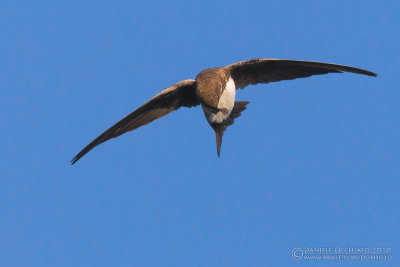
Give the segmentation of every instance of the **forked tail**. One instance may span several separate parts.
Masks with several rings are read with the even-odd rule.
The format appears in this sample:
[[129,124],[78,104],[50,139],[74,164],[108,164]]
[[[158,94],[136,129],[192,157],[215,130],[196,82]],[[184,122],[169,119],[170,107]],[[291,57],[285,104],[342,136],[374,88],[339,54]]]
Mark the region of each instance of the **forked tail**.
[[242,111],[246,110],[246,105],[250,102],[246,101],[235,101],[234,107],[233,108],[228,118],[223,121],[222,123],[216,124],[211,124],[211,125],[215,132],[216,137],[217,153],[219,158],[220,156],[220,149],[222,142],[222,138],[223,134],[227,127],[232,125],[234,122],[234,120],[240,116]]

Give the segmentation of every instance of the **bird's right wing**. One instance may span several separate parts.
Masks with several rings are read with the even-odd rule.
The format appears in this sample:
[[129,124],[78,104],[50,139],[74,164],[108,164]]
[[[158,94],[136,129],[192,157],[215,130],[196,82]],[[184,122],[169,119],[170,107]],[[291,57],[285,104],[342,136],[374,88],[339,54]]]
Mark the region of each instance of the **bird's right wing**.
[[134,111],[122,119],[99,136],[83,149],[70,161],[72,165],[92,149],[102,143],[108,140],[119,136],[125,133],[136,129],[164,116],[181,107],[192,107],[200,104],[196,94],[196,82],[192,79],[188,79],[175,84],[167,88],[158,94]]
[[334,73],[349,72],[367,75],[370,76],[377,76],[375,73],[365,70],[349,66],[327,63],[307,61],[272,59],[263,58],[265,59],[253,59],[235,63],[227,66],[235,82],[236,88],[243,88],[250,84],[265,83],[308,77],[314,75],[318,75],[330,73]]

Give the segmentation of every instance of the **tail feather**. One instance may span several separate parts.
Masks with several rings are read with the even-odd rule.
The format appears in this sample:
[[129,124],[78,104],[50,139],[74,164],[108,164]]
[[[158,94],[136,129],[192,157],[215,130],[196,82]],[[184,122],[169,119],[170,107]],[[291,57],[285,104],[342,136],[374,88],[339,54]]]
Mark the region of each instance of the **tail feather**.
[[220,148],[222,143],[222,139],[223,133],[225,129],[222,128],[224,127],[220,127],[217,129],[215,129],[216,140],[217,150],[218,157],[220,157]]
[[215,132],[216,137],[217,153],[219,158],[220,156],[220,149],[222,142],[222,138],[223,134],[227,127],[232,125],[233,124],[235,119],[239,117],[241,114],[246,108],[246,105],[250,102],[246,101],[235,101],[234,107],[233,108],[228,118],[223,121],[222,123],[218,124],[211,124],[211,125]]
[[250,102],[246,101],[235,101],[234,107],[233,108],[228,118],[222,123],[226,125],[226,126],[230,126],[234,123],[234,119],[238,118],[241,114],[246,108],[246,105]]

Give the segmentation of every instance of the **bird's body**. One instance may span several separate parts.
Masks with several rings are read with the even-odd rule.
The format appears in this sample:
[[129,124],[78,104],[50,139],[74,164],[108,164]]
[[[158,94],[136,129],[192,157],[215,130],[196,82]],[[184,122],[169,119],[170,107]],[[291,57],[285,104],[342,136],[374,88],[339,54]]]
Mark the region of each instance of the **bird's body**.
[[196,78],[196,92],[200,100],[204,112],[209,123],[221,123],[228,117],[232,110],[234,105],[236,89],[234,82],[228,70],[224,68],[211,68],[200,72]]
[[222,141],[222,136],[227,127],[233,124],[234,120],[246,109],[247,101],[235,101],[236,89],[245,87],[251,84],[263,83],[307,77],[320,74],[350,72],[372,76],[376,76],[376,74],[365,70],[352,67],[334,64],[317,62],[273,59],[254,59],[240,62],[223,67],[205,69],[198,74],[195,80],[189,79],[175,84],[167,88],[111,127],[93,141],[74,157],[72,165],[93,148],[109,139],[117,137],[124,133],[145,125],[183,106],[189,107],[201,105],[207,121],[214,130],[216,135],[218,157],[220,154],[220,148]]

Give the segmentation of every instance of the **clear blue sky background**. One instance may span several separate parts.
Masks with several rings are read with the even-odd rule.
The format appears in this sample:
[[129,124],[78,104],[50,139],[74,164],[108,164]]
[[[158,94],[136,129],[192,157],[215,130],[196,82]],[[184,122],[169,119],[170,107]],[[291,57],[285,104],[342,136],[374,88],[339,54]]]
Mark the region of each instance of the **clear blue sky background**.
[[[400,58],[400,1],[54,1],[7,1],[2,3],[0,13],[0,106],[1,139],[0,166],[0,266],[296,266],[350,264],[341,262],[295,261],[291,256],[292,248],[300,247],[392,247],[393,259],[387,262],[351,261],[358,266],[383,264],[399,266],[399,230],[400,128],[399,121],[400,85],[399,80]],[[207,123],[200,108],[182,109],[154,123],[99,146],[71,168],[69,160],[100,133],[166,87],[181,80],[194,77],[202,69],[260,57],[323,61],[360,67],[379,73],[379,78],[350,74],[335,74],[249,87],[237,93],[237,99],[250,101],[248,108],[225,134],[220,159],[216,154],[214,133]]]

